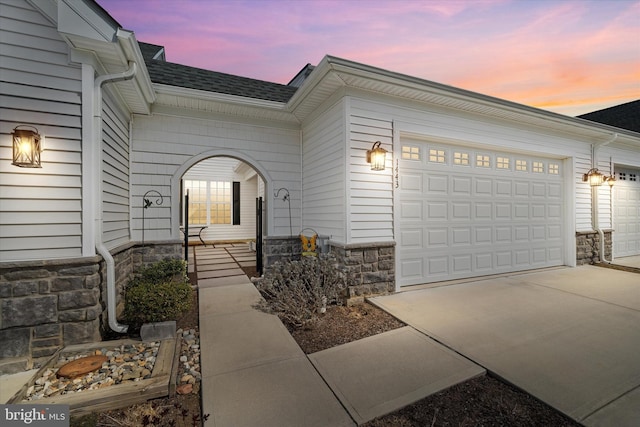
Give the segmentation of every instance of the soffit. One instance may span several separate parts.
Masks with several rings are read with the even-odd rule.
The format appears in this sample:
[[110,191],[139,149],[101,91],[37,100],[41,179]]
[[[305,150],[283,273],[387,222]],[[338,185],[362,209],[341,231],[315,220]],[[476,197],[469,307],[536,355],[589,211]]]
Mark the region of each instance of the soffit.
[[297,118],[286,109],[286,104],[281,102],[262,100],[180,87],[154,83],[153,87],[156,93],[156,100],[153,107],[166,107],[183,110],[192,110],[193,112],[228,115],[249,120],[259,120],[274,121],[298,124]]
[[[93,52],[102,68],[99,74],[110,74],[121,73],[125,71],[129,68],[129,59],[119,44],[115,42],[107,42],[70,35],[66,35],[67,42],[75,49],[83,51]],[[112,83],[116,88],[122,99],[132,113],[148,114],[150,110],[149,101],[144,95],[140,86],[146,72],[144,61],[137,59],[138,75],[134,79]]]

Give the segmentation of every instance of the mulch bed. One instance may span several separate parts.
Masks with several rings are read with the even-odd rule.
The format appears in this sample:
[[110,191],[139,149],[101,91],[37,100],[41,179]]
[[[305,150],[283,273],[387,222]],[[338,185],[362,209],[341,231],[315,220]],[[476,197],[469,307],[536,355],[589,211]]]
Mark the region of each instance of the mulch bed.
[[405,324],[387,313],[369,304],[360,304],[351,307],[341,306],[330,306],[317,322],[312,323],[303,329],[296,329],[289,327],[290,333],[306,354],[314,353],[329,348],[354,341],[405,326]]
[[636,273],[640,273],[640,268],[633,267],[620,265],[616,264],[598,263],[593,265],[600,267],[623,271]]
[[462,383],[403,408],[391,414],[373,420],[364,424],[363,427],[384,427],[465,426],[529,426],[580,427],[577,423],[525,393],[490,376],[483,376]]

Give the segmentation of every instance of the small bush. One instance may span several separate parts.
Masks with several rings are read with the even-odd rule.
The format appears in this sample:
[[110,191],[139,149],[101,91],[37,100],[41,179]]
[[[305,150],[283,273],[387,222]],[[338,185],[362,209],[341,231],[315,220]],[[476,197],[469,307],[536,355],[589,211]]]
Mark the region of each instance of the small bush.
[[304,257],[299,261],[290,261],[277,263],[268,269],[263,280],[255,284],[265,300],[257,306],[266,311],[277,314],[290,327],[298,328],[303,327],[317,320],[320,311],[328,305],[342,305],[347,287],[351,280],[351,276],[339,269],[335,257],[330,255],[322,255],[318,257]]
[[168,258],[149,265],[138,272],[130,283],[129,286],[136,283],[147,282],[158,283],[168,281],[183,281],[188,282],[188,277],[186,271],[186,263],[183,259]]
[[127,285],[125,295],[124,318],[135,330],[145,323],[176,320],[191,308],[192,291],[186,272],[186,263],[178,259],[168,259],[156,263],[140,271]]

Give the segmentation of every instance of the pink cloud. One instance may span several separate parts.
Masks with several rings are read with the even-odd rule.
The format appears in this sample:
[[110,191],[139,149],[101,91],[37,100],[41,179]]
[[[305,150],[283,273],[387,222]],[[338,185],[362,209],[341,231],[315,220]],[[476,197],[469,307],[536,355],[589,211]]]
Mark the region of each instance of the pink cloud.
[[597,99],[640,98],[637,73],[640,66],[640,45],[630,41],[640,39],[640,1],[616,0],[607,2],[573,1],[536,2],[503,0],[470,1],[282,1],[278,0],[262,1],[117,0],[98,0],[124,27],[135,31],[138,39],[166,46],[168,60],[189,65],[271,81],[286,83],[308,62],[315,64],[327,54],[531,105],[559,108],[563,105],[592,105]]

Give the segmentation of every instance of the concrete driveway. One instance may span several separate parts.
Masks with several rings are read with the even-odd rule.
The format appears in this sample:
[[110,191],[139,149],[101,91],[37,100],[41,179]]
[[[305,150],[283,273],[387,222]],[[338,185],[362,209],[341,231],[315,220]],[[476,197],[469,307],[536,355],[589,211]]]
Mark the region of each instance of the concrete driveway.
[[576,268],[560,268],[399,293],[394,295],[374,298],[372,302],[417,329],[576,420],[588,426],[640,426],[640,274],[583,265]]

